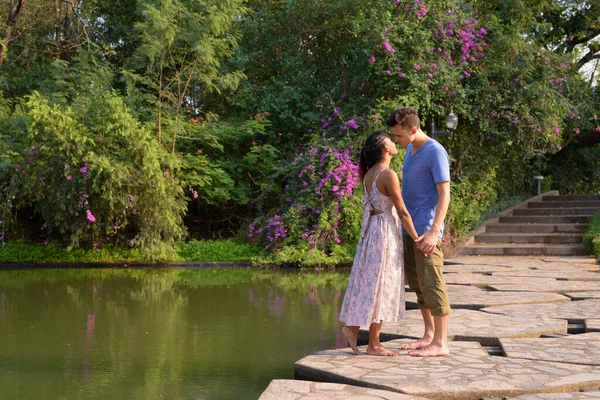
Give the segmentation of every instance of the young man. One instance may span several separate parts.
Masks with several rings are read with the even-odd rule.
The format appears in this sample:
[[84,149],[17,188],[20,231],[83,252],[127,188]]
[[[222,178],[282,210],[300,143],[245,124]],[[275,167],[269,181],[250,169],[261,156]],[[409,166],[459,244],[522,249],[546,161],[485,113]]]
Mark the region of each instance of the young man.
[[386,122],[396,142],[406,149],[406,153],[403,170],[402,195],[419,236],[417,243],[403,230],[404,256],[406,281],[411,289],[416,292],[425,327],[425,332],[422,338],[411,344],[404,346],[411,356],[427,357],[448,355],[447,331],[448,315],[451,311],[443,275],[443,256],[441,245],[445,219],[450,200],[450,186],[449,157],[443,147],[436,141],[430,138],[421,130],[419,116],[414,108],[400,108],[391,113]]

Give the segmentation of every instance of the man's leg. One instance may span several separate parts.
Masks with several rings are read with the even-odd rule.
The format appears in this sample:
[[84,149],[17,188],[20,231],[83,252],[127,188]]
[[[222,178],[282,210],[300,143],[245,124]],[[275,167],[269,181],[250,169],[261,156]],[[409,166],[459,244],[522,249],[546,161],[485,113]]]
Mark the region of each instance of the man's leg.
[[443,356],[449,354],[447,336],[448,315],[451,311],[444,278],[443,275],[443,253],[441,249],[441,241],[438,241],[435,251],[427,257],[416,257],[416,261],[418,268],[418,275],[419,285],[423,291],[423,295],[433,326],[433,337],[430,343],[415,351],[409,353],[409,355],[422,357]]
[[420,308],[424,323],[424,334],[422,338],[410,344],[402,346],[402,349],[409,350],[419,349],[428,345],[431,343],[434,337],[434,321],[428,308],[426,308],[422,292],[420,288],[417,273],[417,265],[416,260],[418,256],[417,252],[422,254],[411,237],[407,235],[403,235],[405,279],[406,282],[409,286],[416,294],[419,307]]

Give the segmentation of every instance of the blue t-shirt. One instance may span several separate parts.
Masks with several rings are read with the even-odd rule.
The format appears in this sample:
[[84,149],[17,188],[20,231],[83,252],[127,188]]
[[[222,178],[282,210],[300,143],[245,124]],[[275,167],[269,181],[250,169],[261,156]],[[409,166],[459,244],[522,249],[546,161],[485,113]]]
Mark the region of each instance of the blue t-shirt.
[[[402,192],[403,199],[410,214],[416,230],[419,235],[426,233],[433,225],[438,198],[436,183],[450,181],[449,158],[443,146],[433,139],[429,139],[412,155],[413,144],[409,144],[406,149],[403,171]],[[444,227],[443,222],[438,236],[442,238]],[[402,234],[408,234],[404,228]]]

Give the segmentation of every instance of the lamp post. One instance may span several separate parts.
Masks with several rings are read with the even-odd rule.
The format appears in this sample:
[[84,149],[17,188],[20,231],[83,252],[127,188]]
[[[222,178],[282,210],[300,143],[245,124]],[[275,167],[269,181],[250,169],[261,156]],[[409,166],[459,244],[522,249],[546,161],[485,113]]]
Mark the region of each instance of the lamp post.
[[540,195],[541,193],[541,182],[544,178],[544,177],[540,175],[537,175],[532,178],[536,181],[537,181],[536,189],[537,195]]
[[435,122],[432,120],[430,128],[430,134],[432,138],[436,139],[441,136],[445,135],[449,135],[451,137],[458,124],[458,117],[454,114],[452,108],[451,111],[446,118],[446,127],[449,131],[438,130],[435,125]]

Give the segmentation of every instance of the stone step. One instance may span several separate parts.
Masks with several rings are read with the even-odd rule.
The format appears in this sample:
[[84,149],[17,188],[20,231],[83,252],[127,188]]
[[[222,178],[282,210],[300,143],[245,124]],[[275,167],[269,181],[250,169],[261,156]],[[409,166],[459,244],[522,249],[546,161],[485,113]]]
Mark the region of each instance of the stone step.
[[562,195],[556,196],[551,195],[547,196],[543,196],[542,199],[544,201],[600,201],[600,195]]
[[596,201],[534,201],[527,203],[528,208],[594,208],[600,210],[600,200]]
[[516,234],[494,233],[486,233],[475,236],[475,243],[534,243],[557,244],[581,244],[582,240],[582,235],[577,233],[573,234],[560,233],[556,234]]
[[525,256],[532,255],[563,256],[583,256],[587,254],[581,245],[571,244],[562,244],[558,245],[548,244],[511,244],[507,245],[503,244],[473,244],[462,249],[462,254],[469,255],[521,255]]
[[580,216],[582,215],[587,216],[591,216],[600,210],[600,208],[596,209],[597,208],[525,208],[521,209],[513,209],[513,216],[528,216],[551,215],[557,215]]
[[588,216],[509,216],[507,217],[500,217],[499,220],[500,223],[511,223],[509,224],[520,223],[535,224],[539,223],[554,224],[587,224],[591,218]]
[[539,224],[491,224],[486,226],[486,232],[489,233],[562,233],[573,233],[584,232],[588,224]]

